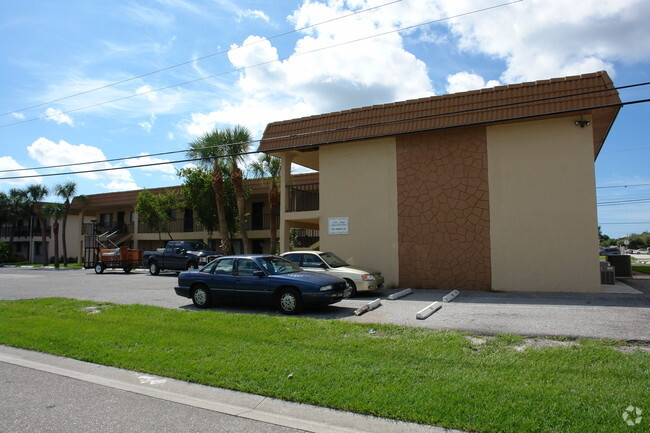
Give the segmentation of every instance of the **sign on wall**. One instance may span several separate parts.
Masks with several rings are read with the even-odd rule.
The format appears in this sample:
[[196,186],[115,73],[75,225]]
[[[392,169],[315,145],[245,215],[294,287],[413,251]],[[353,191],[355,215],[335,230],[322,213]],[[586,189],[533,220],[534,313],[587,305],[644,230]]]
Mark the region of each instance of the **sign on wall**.
[[349,217],[329,217],[328,220],[328,234],[333,235],[345,235],[349,234]]

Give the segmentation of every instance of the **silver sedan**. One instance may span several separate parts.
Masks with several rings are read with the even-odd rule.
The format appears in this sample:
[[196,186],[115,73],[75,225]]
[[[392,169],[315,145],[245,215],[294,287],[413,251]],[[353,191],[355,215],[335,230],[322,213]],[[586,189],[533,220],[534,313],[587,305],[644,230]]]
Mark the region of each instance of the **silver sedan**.
[[353,297],[358,292],[367,291],[371,291],[383,288],[384,284],[384,275],[379,271],[371,268],[352,266],[331,252],[313,251],[294,251],[280,254],[285,258],[295,263],[299,266],[309,271],[322,272],[345,279],[350,287]]

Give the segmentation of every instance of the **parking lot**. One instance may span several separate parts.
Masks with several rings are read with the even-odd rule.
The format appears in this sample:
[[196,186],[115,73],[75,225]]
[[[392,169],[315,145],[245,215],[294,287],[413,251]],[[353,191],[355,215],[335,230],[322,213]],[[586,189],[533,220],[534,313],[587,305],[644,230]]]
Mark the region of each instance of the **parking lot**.
[[[302,316],[324,319],[346,320],[363,323],[387,323],[436,329],[451,329],[472,332],[481,335],[508,333],[530,336],[551,336],[601,338],[650,342],[650,280],[635,280],[628,283],[638,289],[618,283],[612,291],[620,293],[585,294],[550,293],[505,293],[461,291],[461,295],[425,320],[416,320],[416,313],[433,302],[440,301],[449,291],[431,290],[415,290],[413,294],[394,301],[386,299],[388,295],[399,291],[385,289],[346,300],[330,306],[304,312]],[[176,274],[172,273],[153,276],[139,269],[130,274],[115,271],[97,275],[91,270],[65,270],[0,267],[0,299],[25,299],[45,297],[61,297],[127,304],[146,304],[168,308],[192,310],[202,314],[218,311],[235,313],[281,315],[275,308],[232,305],[219,305],[204,311],[195,309],[190,299],[177,296],[172,289],[176,283]],[[353,315],[356,309],[377,298],[382,299],[379,307],[360,316]]]

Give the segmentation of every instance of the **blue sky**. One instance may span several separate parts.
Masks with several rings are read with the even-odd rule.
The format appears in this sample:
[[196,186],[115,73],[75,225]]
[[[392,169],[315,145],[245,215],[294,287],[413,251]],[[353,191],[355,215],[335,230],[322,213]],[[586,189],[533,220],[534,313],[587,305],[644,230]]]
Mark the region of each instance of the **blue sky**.
[[[184,159],[183,153],[154,157],[146,155],[187,149],[188,143],[209,130],[241,124],[250,128],[255,138],[260,138],[266,123],[319,113],[506,84],[607,70],[617,86],[650,81],[650,2],[643,0],[528,0],[502,5],[508,1],[490,0],[330,0],[293,1],[167,0],[106,2],[97,0],[0,1],[0,171],[141,156],[137,159],[47,170],[62,175],[21,179],[1,179],[15,175],[41,175],[47,171],[0,172],[0,192],[38,182],[50,187],[73,179],[83,195],[180,184],[174,172],[185,163],[130,169],[133,164]],[[650,229],[650,202],[608,204],[604,202],[650,199],[650,184],[650,145],[647,138],[650,103],[624,106],[595,165],[597,187],[629,185],[625,188],[598,188],[599,220],[606,234],[617,237]],[[624,101],[650,98],[649,86],[620,92]],[[112,167],[118,170],[76,175],[73,170]],[[428,25],[422,23],[457,16]],[[181,63],[185,65],[149,74]]]

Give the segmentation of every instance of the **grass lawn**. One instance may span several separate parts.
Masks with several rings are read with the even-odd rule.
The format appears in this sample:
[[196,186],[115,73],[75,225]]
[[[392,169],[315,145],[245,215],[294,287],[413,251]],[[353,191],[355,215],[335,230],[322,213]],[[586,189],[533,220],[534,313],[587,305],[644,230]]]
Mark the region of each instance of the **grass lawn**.
[[632,265],[632,270],[648,274],[650,274],[650,265]]
[[[572,346],[528,348],[519,352],[512,347],[522,341],[522,337],[503,335],[476,346],[461,332],[437,331],[389,325],[369,325],[330,320],[174,310],[142,305],[120,305],[55,298],[0,302],[0,343],[138,371],[289,400],[402,420],[480,432],[648,432],[650,417],[650,354],[639,351],[624,353],[616,349],[620,342],[583,340]],[[640,407],[644,413],[642,424],[629,428],[622,419],[623,411],[630,405]]]

